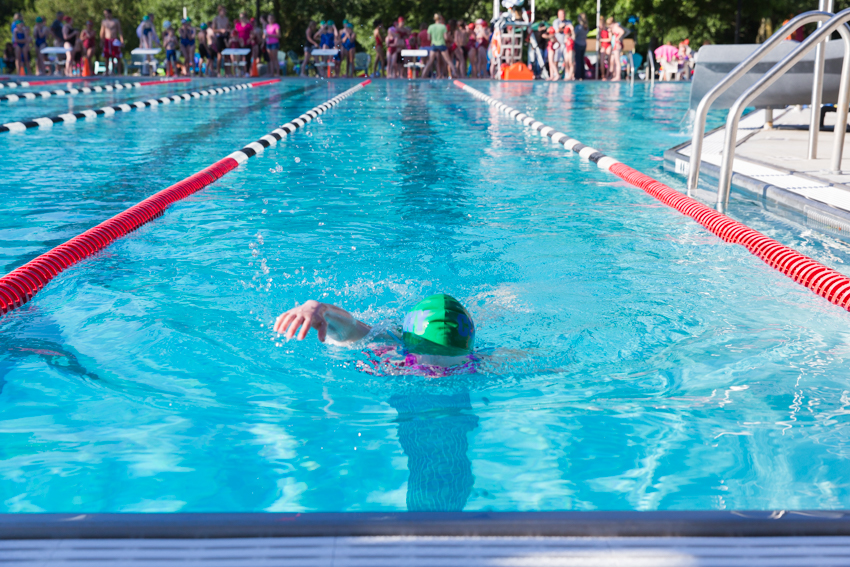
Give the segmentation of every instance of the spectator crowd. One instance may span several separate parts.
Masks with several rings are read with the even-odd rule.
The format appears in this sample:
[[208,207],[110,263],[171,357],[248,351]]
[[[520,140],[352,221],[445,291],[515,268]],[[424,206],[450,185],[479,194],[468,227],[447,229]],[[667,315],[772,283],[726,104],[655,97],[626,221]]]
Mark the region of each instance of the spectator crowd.
[[[366,42],[372,49],[363,50],[354,24],[344,19],[340,25],[332,20],[310,21],[301,39],[304,56],[280,54],[280,27],[272,14],[259,17],[259,22],[242,12],[231,21],[224,6],[219,6],[213,19],[196,25],[188,16],[176,23],[167,20],[157,25],[153,14],[146,14],[134,29],[142,52],[134,54],[133,65],[138,65],[142,74],[152,74],[160,66],[168,75],[232,76],[265,73],[277,77],[287,62],[301,77],[313,73],[325,77],[365,75],[392,78],[499,78],[506,63],[506,52],[511,51],[512,41],[525,43],[514,51],[527,51],[534,76],[552,81],[596,78],[616,81],[624,77],[624,39],[630,32],[612,18],[600,18],[595,30],[590,32],[586,14],[578,14],[574,24],[561,9],[551,22],[528,22],[528,14],[513,13],[513,19],[491,23],[481,19],[469,21],[448,19],[437,13],[432,19],[411,27],[402,16],[390,22],[375,20]],[[120,23],[107,8],[97,29],[91,19],[80,25],[60,11],[50,26],[39,15],[30,29],[19,13],[14,15],[11,27],[12,42],[5,46],[6,72],[18,74],[39,74],[90,75],[101,70],[107,74],[124,73],[125,34]],[[587,56],[588,36],[596,34],[598,68],[594,68]],[[686,43],[678,49],[683,59],[691,56]],[[669,48],[662,57],[673,58]],[[511,33],[521,27],[523,34]]]

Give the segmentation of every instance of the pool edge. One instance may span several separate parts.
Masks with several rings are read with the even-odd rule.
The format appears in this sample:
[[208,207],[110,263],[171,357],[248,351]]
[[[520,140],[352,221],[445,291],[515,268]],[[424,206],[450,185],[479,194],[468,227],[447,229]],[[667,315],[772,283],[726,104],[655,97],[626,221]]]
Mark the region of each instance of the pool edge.
[[749,537],[850,536],[850,510],[831,511],[701,511],[475,512],[406,512],[274,513],[148,513],[60,514],[32,513],[0,515],[0,540],[25,539],[228,538],[273,537],[453,536],[668,537]]

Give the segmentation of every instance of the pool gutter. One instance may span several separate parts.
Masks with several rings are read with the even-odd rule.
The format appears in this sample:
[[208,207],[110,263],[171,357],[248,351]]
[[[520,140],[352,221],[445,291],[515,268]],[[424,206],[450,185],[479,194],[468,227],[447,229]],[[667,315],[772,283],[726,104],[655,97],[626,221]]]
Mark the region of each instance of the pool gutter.
[[[766,209],[785,217],[820,230],[827,229],[828,232],[846,237],[850,226],[850,212],[823,202],[808,198],[786,189],[746,175],[742,173],[733,171],[731,182],[731,192],[756,200]],[[690,140],[665,151],[663,157],[665,170],[687,177],[690,156],[681,152],[692,144]],[[712,202],[717,190],[716,184],[720,176],[720,167],[703,160],[700,167],[700,195]],[[799,172],[780,168],[773,164],[766,164],[747,157],[747,161],[774,169],[787,176],[795,176],[805,182],[811,181],[828,182]],[[706,138],[714,133],[722,131],[725,127],[721,126],[705,134]]]
[[832,511],[664,511],[460,512],[363,512],[282,514],[278,513],[206,513],[0,514],[0,539],[114,539],[137,538],[220,538],[358,536],[479,536],[712,537],[850,536],[850,510]]

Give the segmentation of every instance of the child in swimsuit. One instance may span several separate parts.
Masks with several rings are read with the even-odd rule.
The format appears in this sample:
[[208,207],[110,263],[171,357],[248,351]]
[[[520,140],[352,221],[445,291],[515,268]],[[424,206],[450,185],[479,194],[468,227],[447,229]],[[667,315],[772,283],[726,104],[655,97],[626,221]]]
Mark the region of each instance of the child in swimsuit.
[[65,17],[65,22],[62,29],[63,31],[64,46],[67,51],[66,54],[66,65],[65,74],[69,76],[73,74],[74,59],[73,54],[76,49],[76,45],[79,35],[78,31],[72,27],[72,19],[69,15]]
[[387,37],[387,78],[396,78],[400,77],[400,73],[396,70],[397,64],[397,58],[398,46],[400,42],[395,26],[391,26],[388,30]]
[[599,68],[599,77],[603,80],[608,80],[608,72],[606,68],[608,66],[611,54],[611,40],[610,33],[606,25],[605,20],[601,15],[599,18],[598,25],[599,45],[600,45],[598,62]]
[[185,65],[183,74],[187,75],[191,73],[194,74],[194,54],[196,41],[195,36],[195,31],[191,24],[191,18],[183,19],[179,30],[180,42],[180,49],[183,56]]
[[557,62],[557,51],[562,48],[556,37],[556,31],[554,27],[549,27],[542,37],[547,40],[547,58],[549,65],[549,81],[556,81],[560,79],[560,74]]
[[376,77],[380,76],[381,72],[386,72],[386,51],[384,47],[384,40],[382,36],[383,30],[383,26],[380,21],[376,21],[374,30],[373,31],[373,36],[375,43],[376,56],[373,65],[371,76]]
[[350,345],[366,339],[376,340],[369,344],[368,362],[358,364],[359,368],[369,373],[392,374],[411,374],[430,377],[475,373],[475,359],[474,350],[475,328],[469,313],[454,297],[438,293],[423,299],[405,317],[401,331],[366,325],[339,307],[311,300],[280,315],[275,322],[274,331],[290,339],[305,340],[311,328],[316,329],[320,341],[340,345]]
[[280,27],[277,23],[273,14],[269,14],[264,29],[264,35],[266,47],[269,59],[269,65],[272,76],[280,76],[280,67],[278,58]]
[[343,30],[341,34],[342,50],[343,56],[347,62],[346,76],[351,78],[354,74],[355,56],[355,43],[356,35],[352,24],[345,19],[343,22]]
[[28,29],[22,20],[16,20],[12,26],[12,33],[14,45],[16,64],[16,72],[19,74],[29,74],[28,64],[29,62],[29,48],[30,38]]
[[46,74],[45,59],[40,49],[47,46],[47,37],[50,30],[44,24],[44,19],[39,15],[35,20],[35,25],[32,31],[32,36],[35,44],[36,56],[36,75],[41,75]]
[[164,21],[163,45],[166,50],[166,63],[173,65],[172,69],[176,69],[177,56],[176,53],[178,42],[176,34],[175,34],[169,21]]

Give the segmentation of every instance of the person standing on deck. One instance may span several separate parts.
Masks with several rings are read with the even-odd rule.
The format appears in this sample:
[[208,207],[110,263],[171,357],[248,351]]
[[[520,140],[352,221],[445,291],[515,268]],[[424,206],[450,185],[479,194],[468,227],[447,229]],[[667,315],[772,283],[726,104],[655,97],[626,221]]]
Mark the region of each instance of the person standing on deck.
[[[153,18],[153,14],[146,14],[143,18],[136,31],[140,43],[140,47],[146,49],[150,49],[161,44],[154,26]],[[152,56],[146,54],[145,58],[146,64],[142,66],[142,74],[146,75],[150,74],[149,66],[147,63],[152,62]]]
[[121,48],[124,44],[123,34],[121,30],[120,22],[114,18],[110,9],[105,9],[103,12],[104,18],[101,25],[100,33],[100,37],[103,48],[103,54],[106,60],[106,74],[120,74],[122,70],[121,52]]
[[263,34],[269,59],[270,74],[274,77],[280,76],[280,66],[278,58],[278,53],[280,46],[280,27],[276,22],[274,14],[270,13],[266,21]]
[[373,66],[371,76],[376,77],[380,76],[381,71],[382,72],[386,73],[387,62],[386,57],[383,23],[379,19],[374,22],[373,36],[375,43],[375,49],[376,55],[373,62]]
[[64,44],[63,27],[64,18],[64,14],[61,10],[56,13],[56,18],[49,28],[53,36],[53,43],[54,47],[60,47]]
[[35,20],[35,25],[32,30],[32,37],[34,42],[36,59],[36,75],[42,75],[46,74],[45,58],[40,49],[47,46],[49,28],[44,25],[44,19],[39,15]]
[[587,44],[588,22],[585,14],[581,13],[578,17],[574,30],[575,37],[574,42],[574,59],[575,61],[574,72],[576,80],[583,80],[586,78],[585,55]]
[[[429,78],[431,69],[437,62],[438,55],[445,61],[453,76],[457,77],[458,73],[449,55],[447,46],[445,41],[446,37],[447,29],[444,18],[439,14],[434,14],[434,22],[428,29],[428,33],[431,43],[431,51],[428,58],[428,61],[422,73],[422,78]],[[437,69],[438,78],[443,78],[438,64]]]
[[228,38],[230,27],[230,22],[226,15],[226,10],[221,4],[218,8],[216,17],[212,20],[212,30],[215,40],[215,49],[217,56],[215,70],[215,76],[219,76],[223,63],[223,58],[222,51],[228,48]]
[[74,55],[79,36],[79,32],[72,25],[73,20],[70,16],[66,16],[63,28],[64,47],[66,50],[66,57],[65,74],[70,77],[73,73],[74,63]]
[[180,49],[185,63],[183,73],[185,75],[190,75],[194,74],[194,66],[196,37],[194,28],[191,24],[191,18],[186,18],[181,21],[181,26],[178,31],[180,42]]

